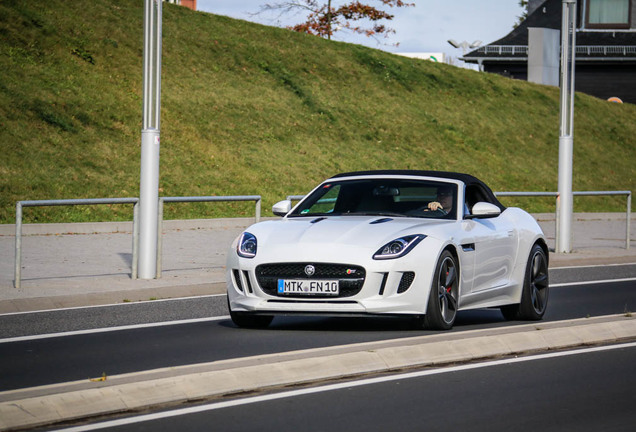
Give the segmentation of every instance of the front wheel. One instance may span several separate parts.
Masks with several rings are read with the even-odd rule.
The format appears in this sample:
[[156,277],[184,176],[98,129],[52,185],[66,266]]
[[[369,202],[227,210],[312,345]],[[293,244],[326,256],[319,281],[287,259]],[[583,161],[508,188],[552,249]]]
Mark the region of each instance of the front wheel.
[[448,251],[444,251],[440,257],[434,275],[426,313],[423,318],[422,324],[428,329],[441,330],[448,330],[452,328],[456,317],[458,306],[459,280],[459,269],[455,257]]
[[505,318],[509,320],[541,320],[547,308],[549,289],[548,262],[546,255],[542,247],[537,244],[535,244],[531,251],[527,265],[520,304],[502,306],[501,311]]

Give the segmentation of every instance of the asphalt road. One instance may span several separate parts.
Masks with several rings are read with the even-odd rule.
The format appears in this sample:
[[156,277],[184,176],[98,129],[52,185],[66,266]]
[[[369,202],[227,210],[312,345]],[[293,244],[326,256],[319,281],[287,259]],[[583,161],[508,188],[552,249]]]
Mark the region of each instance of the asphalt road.
[[123,420],[132,422],[122,426],[105,427],[110,431],[185,431],[218,430],[223,432],[260,430],[269,431],[392,431],[493,431],[500,430],[529,431],[633,431],[636,423],[635,397],[636,374],[633,366],[636,359],[636,344],[600,351],[576,351],[486,363],[425,371],[423,376],[414,374],[383,377],[389,381],[375,383],[371,380],[355,381],[327,387],[287,392],[186,408],[170,412],[145,415]]
[[[47,334],[132,325],[223,316],[228,315],[225,296],[211,296],[196,298],[121,304],[110,306],[90,307],[38,312],[0,315],[0,339],[31,335]],[[551,286],[575,282],[632,278],[636,278],[636,264],[614,265],[550,269]],[[575,310],[565,311],[567,318],[551,318],[555,309],[550,301],[546,319],[564,319],[587,316]],[[612,303],[608,313],[620,313],[625,309],[617,310]],[[463,317],[475,315],[468,312],[459,315],[461,325]],[[276,319],[274,325],[280,324],[282,320]],[[495,310],[490,319],[499,314]],[[636,310],[636,305],[631,304],[632,311]],[[309,322],[306,318],[302,322]]]
[[[88,333],[14,341],[5,340],[0,345],[0,391],[98,377],[150,369],[295,350],[415,336],[429,332],[412,330],[407,320],[371,318],[277,318],[269,329],[261,330],[238,329],[225,317],[209,319],[210,315],[226,313],[224,296],[194,299],[39,313],[0,316],[0,326],[3,332],[17,332],[24,335],[95,328]],[[619,282],[599,282],[557,286],[552,289],[546,321],[605,315],[633,311],[636,306],[636,281],[630,280]],[[479,310],[460,313],[453,332],[520,324],[505,321],[498,310]],[[593,271],[598,280],[606,277],[606,266],[592,269],[581,269],[573,274],[588,278]],[[128,325],[164,320],[156,326],[105,331],[103,327]],[[621,277],[636,270],[636,266],[621,266]],[[202,321],[175,324],[173,320],[191,319],[203,316]]]

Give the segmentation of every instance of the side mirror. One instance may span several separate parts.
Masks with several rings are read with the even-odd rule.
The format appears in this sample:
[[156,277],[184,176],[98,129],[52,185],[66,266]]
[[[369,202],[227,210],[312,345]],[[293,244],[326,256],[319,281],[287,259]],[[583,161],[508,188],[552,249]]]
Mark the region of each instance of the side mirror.
[[273,205],[272,210],[273,213],[278,216],[284,216],[291,211],[292,205],[290,204],[292,204],[290,200],[285,200],[277,203]]
[[473,206],[471,216],[470,214],[469,218],[490,218],[499,216],[502,213],[499,207],[491,203],[483,202],[478,202]]

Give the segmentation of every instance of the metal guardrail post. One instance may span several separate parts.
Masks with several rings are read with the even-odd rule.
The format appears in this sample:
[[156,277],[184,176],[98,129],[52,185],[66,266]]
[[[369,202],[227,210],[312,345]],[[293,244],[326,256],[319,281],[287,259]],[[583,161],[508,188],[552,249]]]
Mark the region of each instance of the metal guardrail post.
[[558,236],[559,225],[558,221],[560,220],[560,206],[559,204],[560,196],[557,192],[555,198],[555,212],[554,210],[555,218],[555,243]]
[[627,196],[627,202],[626,223],[626,249],[630,249],[630,235],[631,213],[631,207],[632,195],[630,190]]
[[133,208],[133,231],[132,258],[131,279],[138,279],[138,264],[139,242],[139,203],[135,201]]
[[17,202],[16,207],[16,224],[15,247],[15,257],[14,280],[14,286],[16,289],[20,289],[21,273],[21,247],[22,225],[22,206],[21,202]]
[[260,197],[256,200],[255,207],[255,221],[256,223],[260,222],[261,214],[261,199]]
[[155,278],[160,280],[162,272],[162,234],[163,216],[164,198],[160,197],[158,202],[157,231],[157,251],[156,270],[156,274]]

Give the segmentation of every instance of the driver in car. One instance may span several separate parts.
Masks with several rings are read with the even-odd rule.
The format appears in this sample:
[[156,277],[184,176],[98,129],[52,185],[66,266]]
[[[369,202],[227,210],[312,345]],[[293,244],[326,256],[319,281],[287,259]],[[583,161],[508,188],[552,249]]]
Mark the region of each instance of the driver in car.
[[449,213],[452,207],[452,193],[451,189],[447,188],[438,189],[437,197],[437,201],[432,201],[428,203],[426,211],[439,211],[445,214]]

